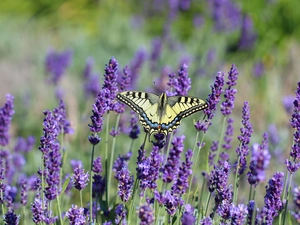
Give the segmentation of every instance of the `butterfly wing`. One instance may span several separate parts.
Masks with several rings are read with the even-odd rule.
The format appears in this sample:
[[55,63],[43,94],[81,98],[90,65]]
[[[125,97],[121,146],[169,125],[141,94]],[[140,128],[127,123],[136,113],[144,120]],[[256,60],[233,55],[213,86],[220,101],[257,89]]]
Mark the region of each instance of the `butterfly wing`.
[[117,97],[118,100],[125,104],[129,107],[134,111],[139,114],[139,119],[145,129],[151,134],[157,131],[158,124],[159,120],[158,106],[159,96],[155,95],[155,94],[143,92],[127,91],[128,92],[123,92],[118,94]]
[[167,103],[166,105],[164,114],[162,115],[161,122],[161,128],[165,134],[166,134],[173,131],[174,130],[180,125],[181,119],[191,115],[208,107],[208,104],[203,100],[198,98],[181,96],[170,96],[172,97],[168,97]]

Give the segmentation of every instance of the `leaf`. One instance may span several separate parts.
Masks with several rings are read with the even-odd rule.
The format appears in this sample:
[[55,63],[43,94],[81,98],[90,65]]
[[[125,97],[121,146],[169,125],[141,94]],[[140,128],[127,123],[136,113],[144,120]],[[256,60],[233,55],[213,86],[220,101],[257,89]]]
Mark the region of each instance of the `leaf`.
[[65,192],[66,188],[67,188],[69,183],[70,183],[70,177],[66,179],[62,187],[62,189],[61,194]]

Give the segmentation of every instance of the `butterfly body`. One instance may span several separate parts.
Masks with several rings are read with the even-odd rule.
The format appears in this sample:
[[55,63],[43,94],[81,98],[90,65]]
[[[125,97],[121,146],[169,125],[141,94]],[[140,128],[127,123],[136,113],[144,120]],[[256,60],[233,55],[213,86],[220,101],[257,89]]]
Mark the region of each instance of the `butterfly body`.
[[191,97],[179,96],[172,96],[168,97],[164,92],[159,96],[151,93],[131,91],[128,91],[117,94],[117,99],[128,106],[134,111],[139,114],[140,121],[144,127],[150,134],[157,133],[162,133],[166,135],[176,129],[180,125],[181,119],[190,115],[196,112],[204,109],[208,107],[207,103],[200,99]]

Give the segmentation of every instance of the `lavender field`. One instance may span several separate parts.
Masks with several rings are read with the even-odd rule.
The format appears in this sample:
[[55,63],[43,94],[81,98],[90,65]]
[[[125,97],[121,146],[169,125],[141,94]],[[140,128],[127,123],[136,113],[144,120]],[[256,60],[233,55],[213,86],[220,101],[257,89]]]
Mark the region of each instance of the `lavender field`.
[[[88,1],[84,0],[54,1],[25,1],[16,0],[0,2],[0,182],[1,224],[10,225],[41,224],[73,225],[98,224],[142,224],[206,225],[225,224],[239,225],[300,224],[300,178],[298,170],[300,166],[300,55],[300,15],[297,11],[298,0],[243,1],[223,0],[201,1],[188,0],[150,1]],[[183,118],[179,127],[166,135],[159,133],[149,135],[149,129],[141,124],[138,114],[117,99],[117,95],[126,91],[148,92],[159,95],[164,92],[169,96],[189,96],[205,100],[206,108],[186,118],[180,114],[175,119]],[[144,101],[136,100],[134,104],[142,110]],[[154,116],[144,108],[140,115]]]

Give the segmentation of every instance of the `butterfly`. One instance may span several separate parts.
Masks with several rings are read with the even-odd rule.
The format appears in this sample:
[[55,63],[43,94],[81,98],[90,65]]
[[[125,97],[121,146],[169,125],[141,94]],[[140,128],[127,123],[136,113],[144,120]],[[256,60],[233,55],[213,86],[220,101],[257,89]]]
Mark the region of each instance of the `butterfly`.
[[139,115],[139,119],[145,130],[151,134],[156,133],[160,133],[166,135],[174,130],[179,126],[182,119],[208,107],[208,105],[205,101],[198,98],[182,96],[172,96],[168,97],[165,92],[159,96],[155,94],[151,93],[142,92],[134,91],[126,91],[120,93],[116,96],[119,101],[123,103],[129,107]]

